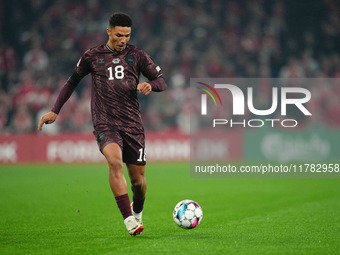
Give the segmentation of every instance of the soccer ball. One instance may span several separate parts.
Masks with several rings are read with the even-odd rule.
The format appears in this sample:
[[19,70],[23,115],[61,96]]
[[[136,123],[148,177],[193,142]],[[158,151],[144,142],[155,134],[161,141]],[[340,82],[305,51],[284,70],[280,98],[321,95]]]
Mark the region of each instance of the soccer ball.
[[176,224],[181,227],[186,229],[190,229],[194,228],[199,225],[203,217],[203,213],[201,208],[199,204],[192,200],[186,200],[180,201],[175,207],[173,213],[173,218]]

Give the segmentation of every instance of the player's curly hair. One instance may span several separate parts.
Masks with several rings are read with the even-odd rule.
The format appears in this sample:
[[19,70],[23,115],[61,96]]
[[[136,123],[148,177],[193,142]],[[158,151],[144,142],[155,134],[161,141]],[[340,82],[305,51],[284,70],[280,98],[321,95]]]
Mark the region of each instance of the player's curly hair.
[[109,23],[110,27],[120,26],[125,27],[131,27],[132,25],[132,21],[131,17],[127,14],[119,12],[116,12],[112,14],[109,20]]

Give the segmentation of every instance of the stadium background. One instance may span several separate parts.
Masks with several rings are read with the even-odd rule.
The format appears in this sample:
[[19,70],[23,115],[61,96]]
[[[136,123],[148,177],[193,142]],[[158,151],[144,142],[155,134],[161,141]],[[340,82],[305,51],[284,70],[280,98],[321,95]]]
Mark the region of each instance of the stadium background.
[[[135,254],[211,254],[339,254],[340,198],[339,178],[190,178],[189,162],[190,152],[189,132],[190,100],[189,86],[191,77],[273,77],[340,78],[340,29],[339,0],[238,1],[171,0],[161,1],[133,0],[115,1],[93,0],[1,0],[0,6],[0,254]],[[71,73],[80,56],[89,47],[106,42],[107,21],[112,11],[123,11],[131,14],[134,21],[131,43],[147,51],[162,68],[169,86],[167,91],[140,98],[144,121],[147,131],[148,164],[147,169],[148,193],[143,214],[145,230],[139,238],[132,238],[127,234],[119,212],[114,202],[107,179],[108,171],[105,162],[89,164],[103,159],[93,138],[89,104],[90,76],[83,79],[77,90],[61,111],[57,124],[45,126],[44,133],[36,133],[37,121],[43,113],[49,111],[61,87]],[[288,133],[277,129],[257,131],[236,127],[223,137],[229,144],[230,151],[225,160],[239,165],[239,160],[268,162],[259,144],[267,137],[278,131],[287,146],[278,153],[284,157],[292,154],[290,145],[294,143],[299,149],[294,152],[307,152],[306,162],[339,163],[340,86],[311,86],[312,99],[307,107],[313,114],[312,118],[305,118],[300,128]],[[172,218],[172,211],[177,202],[187,198],[195,200],[202,206],[204,217],[201,224],[193,230],[185,231],[176,226]],[[268,95],[269,88],[263,87],[254,102],[263,102],[261,95]],[[332,148],[324,154],[320,153],[320,148]],[[303,154],[293,153],[295,158],[302,159]]]
[[[248,77],[271,78],[289,77],[296,78],[305,77],[314,78],[319,77],[340,78],[340,37],[339,2],[330,0],[320,1],[173,1],[114,1],[110,2],[97,0],[79,1],[33,1],[1,1],[0,6],[1,22],[0,55],[0,162],[45,161],[58,155],[48,156],[47,147],[40,147],[45,143],[56,142],[50,149],[52,154],[57,150],[67,150],[67,156],[77,147],[81,147],[80,152],[74,152],[75,156],[62,161],[68,162],[88,160],[97,161],[102,159],[98,153],[91,160],[85,152],[91,150],[94,154],[95,143],[92,136],[92,126],[89,108],[91,80],[90,76],[83,79],[74,93],[61,112],[56,123],[45,129],[44,133],[55,136],[37,136],[36,127],[41,115],[50,110],[61,87],[72,72],[77,61],[86,49],[107,42],[106,28],[108,18],[113,10],[130,13],[134,21],[131,43],[147,51],[162,68],[169,86],[166,92],[145,97],[141,96],[140,101],[149,144],[149,159],[156,160],[177,160],[189,159],[190,95],[189,91],[190,77]],[[340,126],[340,86],[315,86],[310,88],[312,96],[309,106],[314,116],[303,123],[302,133],[312,130],[338,130]],[[268,94],[269,88],[262,87],[254,102],[261,102],[261,95]],[[234,159],[243,158],[243,148],[242,153]],[[245,131],[240,137],[247,136]],[[323,139],[329,142],[331,137]]]

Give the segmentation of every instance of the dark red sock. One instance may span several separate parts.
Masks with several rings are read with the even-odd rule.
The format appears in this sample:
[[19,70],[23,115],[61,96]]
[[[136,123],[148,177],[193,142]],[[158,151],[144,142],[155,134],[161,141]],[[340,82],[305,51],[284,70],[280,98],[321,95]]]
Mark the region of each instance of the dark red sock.
[[128,195],[129,194],[126,194],[116,197],[115,198],[119,209],[124,219],[125,219],[130,216],[132,216],[132,214],[130,206],[130,201]]
[[143,209],[144,202],[145,198],[141,199],[136,199],[134,196],[133,198],[133,211],[136,213],[140,213]]

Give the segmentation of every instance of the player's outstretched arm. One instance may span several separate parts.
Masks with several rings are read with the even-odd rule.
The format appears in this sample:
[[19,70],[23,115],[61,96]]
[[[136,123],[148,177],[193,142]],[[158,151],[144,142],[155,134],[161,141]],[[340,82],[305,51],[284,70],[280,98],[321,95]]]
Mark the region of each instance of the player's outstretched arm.
[[38,124],[38,130],[40,131],[42,130],[42,126],[45,124],[51,124],[56,120],[57,116],[57,114],[53,112],[50,112],[42,116]]

